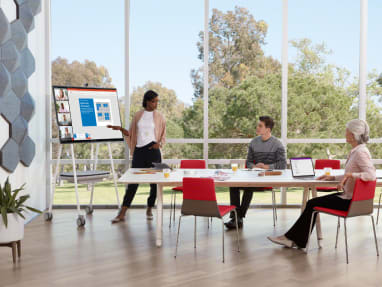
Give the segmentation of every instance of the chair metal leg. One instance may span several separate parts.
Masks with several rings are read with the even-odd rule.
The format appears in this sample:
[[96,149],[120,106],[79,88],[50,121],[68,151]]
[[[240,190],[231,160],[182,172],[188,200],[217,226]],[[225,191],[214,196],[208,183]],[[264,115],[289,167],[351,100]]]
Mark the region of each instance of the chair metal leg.
[[222,250],[223,258],[222,262],[224,263],[225,261],[224,250],[225,252],[224,247],[224,232],[225,234],[224,229],[224,223],[223,218],[221,218],[222,224]]
[[381,191],[379,198],[379,202],[377,215],[377,219],[376,224],[378,225],[379,220],[379,216],[381,203],[382,192]]
[[344,218],[344,228],[345,238],[346,254],[346,260],[347,264],[349,263],[348,258],[348,252],[347,237],[347,233],[346,222],[346,218]]
[[238,222],[237,213],[236,209],[234,209],[235,219],[236,225],[237,241],[238,252],[240,252],[240,248],[239,235]]
[[338,217],[337,230],[336,234],[336,238],[335,249],[337,248],[338,238],[340,226],[340,217]]
[[372,222],[374,235],[375,242],[376,248],[377,256],[379,256],[378,241],[377,240],[374,221],[373,215],[371,215]]
[[196,248],[196,223],[197,225],[196,220],[196,216],[194,216],[194,248]]
[[177,235],[176,245],[175,256],[174,256],[176,259],[177,253],[179,239],[179,235],[181,222],[182,215],[180,215],[179,218],[178,228]]
[[175,225],[175,217],[176,203],[176,193],[178,192],[174,192],[174,197],[173,212],[173,220],[174,218],[173,222]]
[[169,228],[171,227],[172,217],[172,211],[173,197],[174,192],[172,190],[171,194],[170,209],[170,213],[169,224]]
[[310,241],[311,233],[312,233],[313,221],[315,214],[319,212],[315,211],[312,214],[310,225],[309,231],[307,244],[305,249],[305,253],[308,253]]

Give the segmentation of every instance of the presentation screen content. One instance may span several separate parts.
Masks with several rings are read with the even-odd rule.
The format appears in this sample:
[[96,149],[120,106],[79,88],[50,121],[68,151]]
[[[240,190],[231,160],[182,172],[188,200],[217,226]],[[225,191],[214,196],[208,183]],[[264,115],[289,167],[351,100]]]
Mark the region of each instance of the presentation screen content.
[[121,132],[107,128],[107,125],[114,125],[121,126],[121,122],[117,90],[112,88],[105,89],[99,88],[89,88],[53,86],[53,92],[55,103],[60,143],[88,142],[95,141],[123,141],[123,136]]

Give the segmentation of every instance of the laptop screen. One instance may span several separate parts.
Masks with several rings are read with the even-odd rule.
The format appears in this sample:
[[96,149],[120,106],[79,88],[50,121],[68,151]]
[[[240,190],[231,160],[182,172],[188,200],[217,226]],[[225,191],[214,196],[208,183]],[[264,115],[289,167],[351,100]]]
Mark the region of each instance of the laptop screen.
[[308,157],[304,157],[306,158],[292,158],[290,159],[292,174],[294,177],[309,176],[315,176],[315,175],[312,158]]

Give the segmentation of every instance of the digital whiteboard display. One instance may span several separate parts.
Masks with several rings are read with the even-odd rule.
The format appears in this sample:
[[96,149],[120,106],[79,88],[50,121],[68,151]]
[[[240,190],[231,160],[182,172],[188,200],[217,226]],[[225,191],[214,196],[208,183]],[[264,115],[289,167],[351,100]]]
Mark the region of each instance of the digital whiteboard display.
[[112,88],[101,88],[53,86],[53,94],[55,103],[60,143],[90,142],[95,141],[123,141],[123,136],[121,131],[113,130],[107,127],[107,125],[114,125],[121,126],[121,122],[117,90]]

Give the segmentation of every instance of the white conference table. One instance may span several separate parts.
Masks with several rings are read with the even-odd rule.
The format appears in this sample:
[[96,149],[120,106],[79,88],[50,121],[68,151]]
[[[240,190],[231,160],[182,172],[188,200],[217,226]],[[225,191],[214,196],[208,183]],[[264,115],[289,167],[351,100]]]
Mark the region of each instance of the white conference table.
[[[312,192],[312,198],[317,196],[316,187],[327,186],[335,186],[339,183],[336,181],[324,181],[313,179],[301,179],[293,178],[290,170],[282,170],[282,175],[260,176],[258,171],[248,170],[239,170],[236,172],[226,169],[190,169],[184,170],[178,169],[171,172],[169,178],[164,178],[163,172],[158,172],[154,174],[135,174],[143,169],[130,168],[119,180],[119,182],[130,184],[156,183],[158,185],[157,192],[157,209],[156,244],[158,247],[162,246],[163,220],[163,186],[182,186],[183,177],[214,177],[217,171],[221,171],[228,175],[228,178],[224,180],[215,180],[215,186],[224,187],[262,187],[266,186],[277,187],[300,187],[304,189],[301,210],[303,210],[308,199],[310,189]],[[321,231],[321,226],[318,218],[316,230],[319,238],[322,238]],[[333,170],[331,175],[336,175],[343,174],[343,170]],[[316,170],[316,176],[322,175],[323,171],[321,170]],[[382,171],[378,170],[377,176],[382,175]],[[377,185],[381,185],[382,181],[378,180]]]

